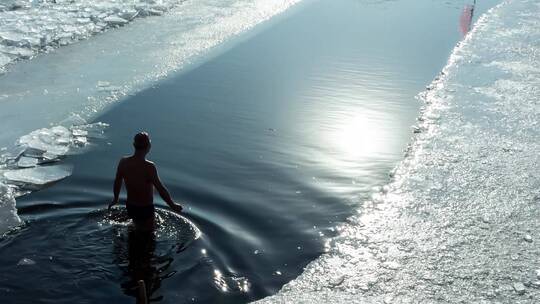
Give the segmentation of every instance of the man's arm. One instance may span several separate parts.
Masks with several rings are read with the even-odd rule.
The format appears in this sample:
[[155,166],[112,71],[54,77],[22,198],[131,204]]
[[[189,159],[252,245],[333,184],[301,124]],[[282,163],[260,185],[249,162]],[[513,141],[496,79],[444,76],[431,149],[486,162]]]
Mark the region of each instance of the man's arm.
[[182,211],[182,207],[178,204],[175,203],[172,199],[169,192],[166,188],[162,183],[160,179],[156,168],[155,165],[151,164],[151,179],[154,186],[158,192],[160,196],[169,206],[173,211],[180,212]]
[[118,164],[114,183],[113,190],[114,197],[111,203],[109,204],[108,209],[112,208],[111,207],[119,202],[119,197],[122,186],[123,178],[122,159]]

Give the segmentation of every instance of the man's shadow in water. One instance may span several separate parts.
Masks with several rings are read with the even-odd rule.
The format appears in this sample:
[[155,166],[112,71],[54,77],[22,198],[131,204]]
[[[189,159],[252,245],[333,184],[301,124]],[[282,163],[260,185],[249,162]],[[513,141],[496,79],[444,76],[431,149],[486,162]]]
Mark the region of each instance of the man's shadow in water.
[[158,302],[163,300],[163,296],[157,296],[153,297],[160,287],[163,280],[173,275],[176,271],[167,271],[173,261],[173,257],[160,257],[155,254],[156,246],[156,235],[154,230],[148,231],[139,230],[129,225],[127,229],[127,244],[125,241],[125,234],[117,230],[115,234],[114,249],[117,259],[115,262],[122,268],[123,276],[128,279],[121,283],[121,288],[126,295],[132,296],[139,300],[139,290],[138,281],[141,280],[145,283],[148,302]]

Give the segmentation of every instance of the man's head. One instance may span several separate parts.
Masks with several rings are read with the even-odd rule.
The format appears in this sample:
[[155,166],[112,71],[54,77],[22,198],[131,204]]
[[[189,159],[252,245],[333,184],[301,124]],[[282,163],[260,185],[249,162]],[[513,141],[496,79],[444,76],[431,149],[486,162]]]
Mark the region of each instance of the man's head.
[[149,136],[147,132],[138,132],[134,137],[133,145],[136,151],[139,152],[147,152],[149,151],[151,146],[151,142]]

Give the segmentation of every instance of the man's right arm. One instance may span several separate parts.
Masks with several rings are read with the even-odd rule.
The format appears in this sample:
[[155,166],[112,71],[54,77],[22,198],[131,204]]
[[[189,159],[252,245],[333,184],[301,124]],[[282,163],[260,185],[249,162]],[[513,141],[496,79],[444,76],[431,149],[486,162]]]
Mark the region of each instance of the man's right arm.
[[182,211],[182,207],[178,204],[175,203],[172,199],[169,192],[166,188],[162,183],[160,179],[158,174],[157,169],[154,164],[151,164],[151,176],[152,182],[154,186],[158,192],[160,196],[169,206],[173,211],[180,212]]
[[113,191],[114,197],[112,201],[109,205],[109,209],[114,205],[118,203],[123,180],[122,160],[118,163],[115,179],[113,187]]

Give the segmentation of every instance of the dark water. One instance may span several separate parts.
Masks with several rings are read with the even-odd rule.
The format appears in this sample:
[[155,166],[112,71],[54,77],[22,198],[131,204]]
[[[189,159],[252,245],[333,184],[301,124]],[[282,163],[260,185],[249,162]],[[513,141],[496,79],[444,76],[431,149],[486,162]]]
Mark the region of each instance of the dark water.
[[[448,3],[436,1],[309,1],[239,39],[233,47],[190,71],[171,78],[118,104],[95,120],[110,123],[106,140],[99,142],[91,152],[67,158],[74,166],[74,175],[54,186],[19,199],[18,210],[27,223],[0,242],[0,298],[3,303],[94,303],[105,300],[112,303],[134,303],[135,281],[142,279],[148,284],[152,299],[166,303],[237,303],[250,301],[277,292],[282,285],[298,276],[305,265],[324,252],[326,239],[334,234],[334,227],[355,211],[358,203],[368,198],[372,187],[386,184],[389,172],[401,158],[420,106],[414,98],[442,68],[452,48],[459,39],[458,20],[463,3]],[[109,214],[104,209],[111,198],[112,180],[117,160],[129,153],[132,135],[142,129],[152,135],[153,147],[149,158],[157,164],[162,179],[176,199],[187,207],[183,218],[170,214],[164,206],[158,213],[161,225],[154,236],[132,232],[121,208]],[[36,265],[16,266],[22,257],[33,259]],[[496,2],[479,3],[477,14]]]

